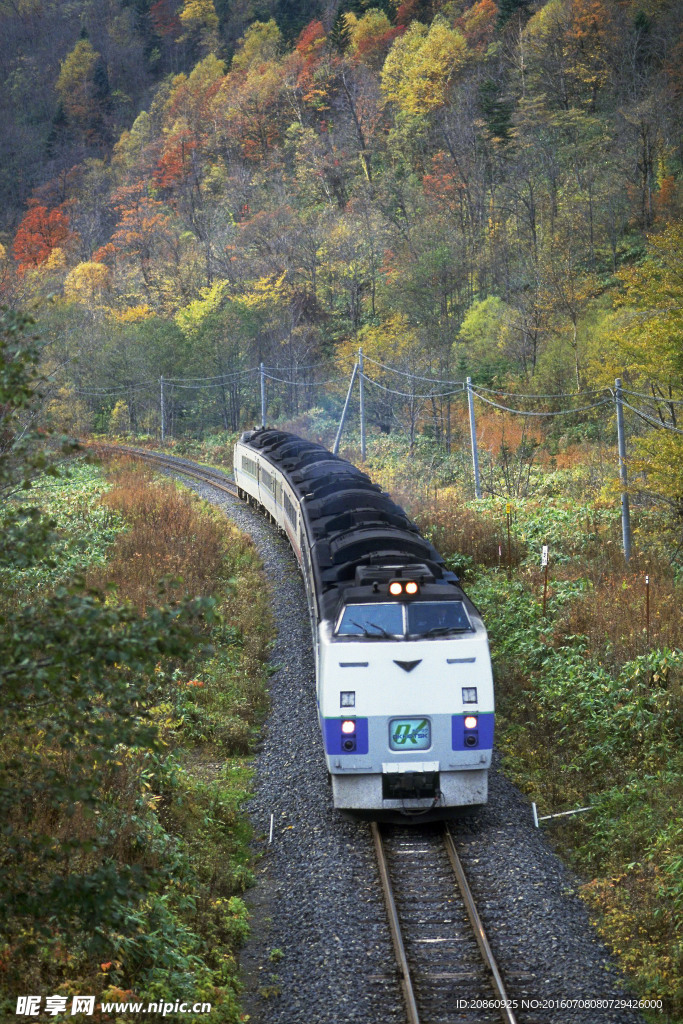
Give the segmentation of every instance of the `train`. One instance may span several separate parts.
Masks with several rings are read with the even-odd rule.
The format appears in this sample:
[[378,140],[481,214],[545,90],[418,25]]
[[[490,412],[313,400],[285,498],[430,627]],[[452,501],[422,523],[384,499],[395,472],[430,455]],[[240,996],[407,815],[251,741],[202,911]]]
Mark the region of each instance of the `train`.
[[370,820],[401,822],[439,820],[474,810],[487,802],[494,729],[494,688],[487,633],[480,614],[438,552],[406,514],[365,472],[318,444],[277,429],[261,428],[244,432],[234,447],[234,477],[240,497],[261,509],[289,540],[304,580],[315,655],[317,709],[334,807],[346,816]]

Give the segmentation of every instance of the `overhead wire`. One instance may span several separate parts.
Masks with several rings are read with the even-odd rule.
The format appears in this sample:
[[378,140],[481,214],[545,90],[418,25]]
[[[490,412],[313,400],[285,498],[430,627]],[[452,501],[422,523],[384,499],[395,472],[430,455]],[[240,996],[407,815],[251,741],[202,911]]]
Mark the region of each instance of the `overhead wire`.
[[[231,384],[239,384],[243,382],[239,381],[225,381],[212,384],[182,384],[174,381],[171,385],[173,388],[190,389],[200,390],[207,389],[223,388]],[[168,383],[165,379],[164,384]]]
[[[321,366],[336,362],[336,359],[329,357],[331,358],[324,359],[317,363],[297,365],[294,369],[299,370],[315,369]],[[264,364],[264,370],[275,370],[280,371],[286,368],[279,366]],[[259,367],[256,368],[258,371]]]
[[607,391],[611,390],[606,387],[596,389],[573,392],[569,392],[554,394],[528,394],[512,392],[506,392],[499,390],[486,387],[482,385],[476,385],[476,391],[484,391],[504,397],[513,397],[535,399],[547,399],[568,398],[601,393]]
[[641,398],[653,404],[668,404],[683,405],[683,399],[666,398],[661,396],[659,397],[640,392],[633,391],[622,387],[621,389],[622,393]]
[[679,434],[683,434],[683,430],[672,425],[667,424],[661,421],[647,415],[625,401],[623,401],[623,405],[644,420],[659,428],[668,430]]
[[568,415],[600,407],[611,402],[611,398],[605,398],[596,403],[589,405],[570,409],[551,411],[537,411],[513,409],[495,402],[478,393],[476,390],[472,389],[472,393],[482,401],[501,410],[520,415],[531,416],[549,416]]
[[382,368],[403,376],[410,377],[411,379],[420,380],[436,384],[459,385],[464,387],[464,382],[459,381],[455,381],[417,375],[400,370],[382,363],[370,357],[363,355],[364,362],[369,362]]
[[443,397],[447,397],[451,395],[464,393],[465,389],[462,385],[453,391],[424,394],[420,394],[408,393],[389,388],[383,385],[369,377],[364,373],[360,374],[364,380],[378,388],[388,393],[416,400],[422,400]]
[[98,389],[82,389],[74,388],[73,393],[101,398],[112,397],[118,394],[129,394],[141,391],[148,390],[153,387],[158,387],[158,382],[152,382],[147,384],[123,385],[110,390]]
[[294,386],[309,387],[322,386],[335,383],[346,382],[347,378],[343,377],[336,378],[325,381],[315,381],[311,382],[299,381],[294,381],[280,378],[264,372],[264,377],[270,380]]
[[253,367],[248,369],[237,371],[232,371],[228,373],[204,377],[177,377],[179,378],[164,377],[164,383],[173,383],[195,381],[203,381],[220,380],[259,372],[259,367]]

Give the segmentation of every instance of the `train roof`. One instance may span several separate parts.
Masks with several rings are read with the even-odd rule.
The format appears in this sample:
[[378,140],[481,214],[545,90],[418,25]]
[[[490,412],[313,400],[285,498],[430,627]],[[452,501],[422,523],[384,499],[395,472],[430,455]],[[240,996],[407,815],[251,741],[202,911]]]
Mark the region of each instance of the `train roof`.
[[457,577],[446,569],[442,558],[430,542],[421,536],[415,523],[410,520],[405,511],[364,472],[346,460],[332,454],[323,446],[283,431],[262,428],[242,435],[241,443],[256,450],[281,471],[299,498],[309,542],[321,618],[335,618],[342,595],[351,587],[357,595],[357,569],[364,578],[382,578],[382,569],[419,566],[430,574],[435,584],[455,587],[462,597]]

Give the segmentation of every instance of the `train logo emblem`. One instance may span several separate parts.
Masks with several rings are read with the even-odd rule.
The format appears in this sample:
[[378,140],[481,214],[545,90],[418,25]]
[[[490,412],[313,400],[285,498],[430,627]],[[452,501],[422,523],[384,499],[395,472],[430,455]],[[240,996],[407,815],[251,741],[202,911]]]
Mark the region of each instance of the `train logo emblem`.
[[426,749],[431,746],[431,730],[429,721],[423,718],[416,719],[394,719],[390,724],[390,748],[394,750],[417,750]]

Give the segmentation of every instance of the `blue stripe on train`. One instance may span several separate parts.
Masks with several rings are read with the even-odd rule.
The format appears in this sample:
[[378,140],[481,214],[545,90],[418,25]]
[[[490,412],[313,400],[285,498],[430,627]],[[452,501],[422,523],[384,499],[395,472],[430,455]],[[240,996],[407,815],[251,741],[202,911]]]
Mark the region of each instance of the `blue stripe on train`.
[[[325,749],[328,755],[364,755],[369,753],[368,718],[349,719],[336,718],[323,720],[323,725]],[[342,734],[341,727],[342,721],[353,720],[356,726],[355,733],[350,737]],[[355,749],[349,750],[343,749],[342,745],[343,741],[355,737],[356,742]]]

